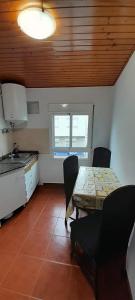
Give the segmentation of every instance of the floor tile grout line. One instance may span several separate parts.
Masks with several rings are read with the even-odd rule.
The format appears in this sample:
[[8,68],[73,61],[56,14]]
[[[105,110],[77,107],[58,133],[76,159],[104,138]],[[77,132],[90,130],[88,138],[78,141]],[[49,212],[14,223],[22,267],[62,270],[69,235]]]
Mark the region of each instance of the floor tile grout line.
[[[2,286],[3,283],[6,278],[12,269],[13,266],[15,262],[16,259],[17,261],[17,259],[21,253],[21,251],[26,241],[30,235],[32,230],[33,230],[33,229],[35,225],[34,225],[27,236],[19,250],[15,257],[15,258],[7,273],[6,274],[0,284]],[[42,211],[41,211],[37,219],[38,220],[39,219],[41,214],[42,214]]]
[[64,265],[77,268],[80,268],[79,265],[69,264],[71,263],[62,262],[54,260],[44,257],[39,257],[32,255],[26,254],[22,254],[23,256],[36,259],[37,260],[39,260],[45,262],[49,262],[57,264]]
[[[46,255],[47,255],[50,244],[53,238],[53,234],[52,234],[48,243],[48,245],[46,251]],[[55,227],[56,229],[56,225],[58,222],[58,217],[55,225]],[[35,287],[36,286],[34,286],[32,291],[32,295]],[[43,259],[44,262],[48,260]],[[40,271],[42,267],[43,266],[41,266]],[[48,261],[49,263],[49,260]],[[40,272],[39,273],[40,275]],[[55,229],[54,229],[54,230],[55,230]]]
[[43,260],[48,262],[57,264],[61,265],[70,266],[68,267],[73,267],[74,269],[74,267],[78,269],[79,267],[80,269],[79,265],[74,265],[63,262],[61,262],[49,259],[45,258]]
[[[55,224],[55,228],[58,222],[58,217],[54,216],[49,216],[49,218],[53,218],[57,219]],[[33,227],[32,231],[34,229],[36,233],[37,232],[41,232],[41,230],[40,229],[36,229],[35,227],[35,230]],[[34,227],[37,225],[35,223],[35,226]],[[38,221],[37,224],[39,221],[38,219]],[[55,229],[54,227],[54,229],[53,232]],[[52,232],[51,231],[51,233],[52,233]],[[49,234],[50,234],[50,233],[49,232]]]
[[7,288],[3,287],[5,288],[1,287],[3,290],[10,292],[17,295],[24,296],[30,298],[32,298],[34,300],[44,300],[41,298],[33,297],[33,296],[23,293],[15,291],[11,289]]
[[[36,278],[35,283],[31,291],[31,297],[33,294],[33,292],[35,288],[35,286],[38,280],[41,270],[43,265],[41,265],[39,269],[38,274]],[[41,297],[40,300],[43,300]]]
[[[26,241],[29,237],[30,236],[32,231],[39,220],[42,214],[46,207],[44,207],[41,211],[38,217],[30,231],[23,243],[15,257],[14,261],[13,262],[8,271],[1,282],[0,285],[2,288],[2,285],[8,275],[12,269],[13,266],[15,262],[21,253],[21,255],[25,255],[22,253],[21,252]],[[53,238],[53,234],[50,234],[50,238],[51,237],[47,247],[46,252],[47,253],[50,243],[51,242]],[[29,256],[37,259],[41,259],[39,257],[31,256]],[[56,224],[58,223],[58,216],[57,219]],[[15,222],[16,225],[17,221],[17,219]],[[56,225],[54,226],[56,227]],[[27,210],[27,207],[26,208]]]
[[[42,211],[46,208],[45,207],[43,208],[42,209],[37,218],[35,221],[35,222],[31,229],[32,230],[38,221],[38,218],[39,220],[41,213],[42,215]],[[16,219],[15,224],[17,224],[17,220]],[[24,209],[27,209],[27,205],[26,208]]]
[[[79,269],[79,266],[66,263],[62,262],[59,262],[54,260],[50,260],[46,258],[42,258],[35,256],[26,255],[22,253],[21,252],[23,248],[26,241],[29,237],[36,226],[41,216],[46,209],[46,203],[45,205],[41,210],[41,211],[35,221],[34,224],[30,230],[28,234],[24,240],[17,254],[16,255],[14,260],[10,269],[5,276],[3,282],[2,280],[2,284],[8,274],[11,270],[15,261],[21,253],[22,255],[40,260],[44,262],[59,264],[59,265],[70,266],[68,267]],[[60,216],[61,212],[60,210],[60,214],[56,216],[57,220],[54,228],[50,235],[50,239],[48,243],[48,245],[46,251],[47,253],[50,244],[54,236],[58,236],[66,238],[70,238],[69,237],[62,235],[63,236],[55,234],[55,229],[58,223],[59,218],[60,219],[64,221],[64,220],[65,219]],[[36,298],[33,296],[20,293],[22,294],[22,295],[30,297],[36,300],[41,300],[41,298]],[[15,290],[4,288],[1,284],[1,288],[8,290],[14,292],[12,293],[20,294],[19,292],[13,291]],[[38,273],[39,275],[42,268],[42,264],[39,269]],[[34,287],[33,288],[31,292],[32,293],[33,293]],[[37,278],[35,281],[35,285],[37,280]],[[17,220],[15,222],[17,225]],[[38,279],[38,274],[37,277]],[[27,207],[26,208],[27,210]]]
[[6,274],[4,276],[0,283],[1,288],[4,281],[8,275],[12,268],[17,258],[18,254],[16,254],[12,263]]
[[[20,255],[24,256],[38,260],[42,261],[44,261],[40,258],[35,257],[22,254]],[[38,274],[39,275],[42,268],[42,265],[41,265],[38,272],[37,271],[37,276],[35,280],[35,285],[38,278]],[[33,297],[32,294],[32,293],[34,289],[34,287],[31,291],[31,295],[21,293],[21,294],[26,296],[29,297]],[[20,293],[14,290],[10,289],[8,289],[15,293],[19,293],[18,294]],[[1,286],[1,288],[5,288],[6,287],[2,286],[2,283],[5,281],[2,281]],[[20,254],[18,252],[18,256],[17,254],[16,259],[18,258]],[[10,273],[11,269],[10,267],[10,271],[7,273],[7,277],[9,273]],[[39,299],[35,299],[38,300],[44,300],[40,298],[37,298]]]

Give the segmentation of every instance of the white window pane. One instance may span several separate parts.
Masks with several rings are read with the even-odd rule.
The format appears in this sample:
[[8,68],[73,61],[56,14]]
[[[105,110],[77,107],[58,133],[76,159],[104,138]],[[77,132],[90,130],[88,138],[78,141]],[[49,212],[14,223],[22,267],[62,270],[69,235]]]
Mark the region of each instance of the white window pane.
[[73,115],[72,120],[72,147],[87,147],[88,135],[88,115]]
[[61,147],[61,148],[65,147],[69,147],[69,145],[70,137],[69,139],[70,133],[70,116],[68,115],[55,115],[54,118],[54,146],[57,147]]

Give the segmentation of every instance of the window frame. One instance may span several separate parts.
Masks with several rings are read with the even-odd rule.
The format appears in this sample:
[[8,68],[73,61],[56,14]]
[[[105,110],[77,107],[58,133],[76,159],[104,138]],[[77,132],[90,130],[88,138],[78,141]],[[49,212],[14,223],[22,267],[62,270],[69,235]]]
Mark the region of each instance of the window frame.
[[[69,112],[63,111],[65,112],[55,112],[51,113],[51,138],[51,153],[54,158],[54,152],[86,152],[88,153],[88,157],[86,158],[81,158],[84,159],[89,159],[90,155],[91,144],[92,132],[92,116],[90,113],[84,112]],[[88,116],[88,133],[87,146],[85,147],[72,147],[72,123],[73,115],[84,115]],[[54,126],[54,116],[55,116],[59,115],[69,115],[70,117],[70,130],[69,143],[69,147],[55,147],[55,143]],[[60,158],[59,156],[58,158]]]

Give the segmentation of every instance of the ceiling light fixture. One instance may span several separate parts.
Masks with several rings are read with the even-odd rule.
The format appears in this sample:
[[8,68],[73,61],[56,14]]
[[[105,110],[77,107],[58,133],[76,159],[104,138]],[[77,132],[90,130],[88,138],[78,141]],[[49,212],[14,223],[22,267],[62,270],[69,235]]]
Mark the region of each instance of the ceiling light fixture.
[[62,107],[65,108],[69,105],[67,104],[61,104]]
[[17,19],[18,24],[20,28],[24,33],[33,38],[38,39],[45,39],[52,35],[55,31],[56,27],[56,23],[54,17],[51,15],[49,13],[46,9],[44,11],[43,5],[43,1],[42,3],[42,8],[32,7],[34,8],[27,8],[20,12]]

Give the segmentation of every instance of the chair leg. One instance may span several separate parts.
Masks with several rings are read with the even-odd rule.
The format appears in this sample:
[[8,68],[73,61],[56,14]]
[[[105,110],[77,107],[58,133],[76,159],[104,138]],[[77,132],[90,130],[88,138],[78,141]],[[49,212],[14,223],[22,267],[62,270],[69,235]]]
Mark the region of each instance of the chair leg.
[[79,210],[76,206],[76,219],[80,218],[79,217]]
[[94,288],[95,296],[96,300],[98,300],[99,293],[98,292],[98,287],[99,289],[98,283],[99,277],[98,266],[96,266],[95,279],[95,284]]
[[65,217],[65,226],[67,230],[67,221]]
[[70,253],[71,259],[73,259],[75,255],[74,249],[72,248],[71,247],[71,252]]
[[122,257],[121,262],[121,278],[122,280],[127,277],[126,266],[126,255]]
[[75,256],[75,243],[72,239],[72,236],[71,239],[71,254],[70,252],[71,258],[74,258]]

